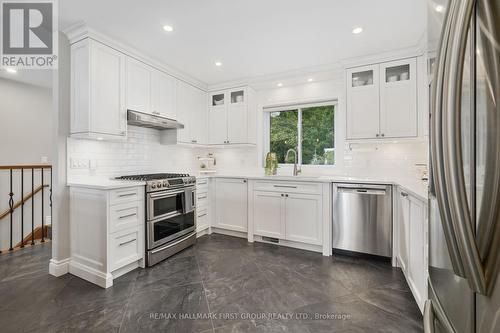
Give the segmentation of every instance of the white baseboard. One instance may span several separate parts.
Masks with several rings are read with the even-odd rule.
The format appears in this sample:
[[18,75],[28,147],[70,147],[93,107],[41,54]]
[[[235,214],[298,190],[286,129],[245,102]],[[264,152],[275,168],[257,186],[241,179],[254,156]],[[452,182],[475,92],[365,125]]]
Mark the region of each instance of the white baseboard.
[[221,234],[225,235],[243,238],[247,239],[247,234],[246,232],[242,232],[224,229],[213,227],[211,227],[212,234],[213,233]]
[[69,266],[70,258],[60,260],[50,259],[49,266],[49,274],[55,276],[55,277],[59,277],[68,273],[69,271]]
[[298,249],[316,252],[323,253],[323,247],[320,245],[316,245],[297,242],[279,239],[279,243],[275,243],[263,240],[261,236],[255,235],[254,238],[255,241],[268,244],[272,244],[282,246],[290,247]]
[[73,275],[77,276],[85,280],[95,284],[103,288],[110,288],[113,284],[113,275],[109,273],[104,273],[88,266],[82,264],[74,261],[70,261],[69,266],[69,272]]
[[112,272],[112,278],[115,279],[125,274],[130,272],[135,269],[142,266],[141,265],[143,260],[141,258],[141,260],[133,262],[127,265]]
[[197,231],[197,238],[198,238],[205,235],[209,235],[210,233],[210,231],[208,227],[207,228]]

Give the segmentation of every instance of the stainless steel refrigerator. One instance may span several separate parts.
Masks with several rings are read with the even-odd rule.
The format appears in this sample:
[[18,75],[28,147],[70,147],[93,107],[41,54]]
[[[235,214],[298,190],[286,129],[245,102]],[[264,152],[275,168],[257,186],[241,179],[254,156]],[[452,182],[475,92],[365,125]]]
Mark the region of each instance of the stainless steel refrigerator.
[[428,0],[428,39],[430,86],[430,155],[431,173],[429,189],[429,300],[425,303],[424,326],[426,332],[474,332],[481,333],[500,332],[500,281],[498,273],[500,262],[500,0]]

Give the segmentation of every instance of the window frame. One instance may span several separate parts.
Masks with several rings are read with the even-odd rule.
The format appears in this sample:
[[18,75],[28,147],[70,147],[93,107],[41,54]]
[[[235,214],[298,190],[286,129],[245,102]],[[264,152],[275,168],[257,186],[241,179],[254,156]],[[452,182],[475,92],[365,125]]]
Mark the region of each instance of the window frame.
[[[328,101],[309,103],[292,103],[279,106],[267,107],[263,107],[264,115],[264,123],[263,132],[264,136],[263,141],[263,163],[265,164],[266,155],[270,150],[270,115],[274,112],[292,112],[297,111],[297,131],[299,146],[298,144],[297,151],[298,158],[297,164],[302,167],[329,168],[338,167],[338,147],[337,132],[338,112],[339,104],[338,100],[328,100]],[[334,148],[333,148],[335,159],[333,164],[320,164],[316,165],[312,164],[303,164],[302,153],[302,136],[303,132],[302,125],[302,110],[313,107],[323,107],[326,106],[334,106],[334,119],[333,123],[334,139]],[[282,167],[287,167],[293,165],[292,163],[279,163],[278,165]]]

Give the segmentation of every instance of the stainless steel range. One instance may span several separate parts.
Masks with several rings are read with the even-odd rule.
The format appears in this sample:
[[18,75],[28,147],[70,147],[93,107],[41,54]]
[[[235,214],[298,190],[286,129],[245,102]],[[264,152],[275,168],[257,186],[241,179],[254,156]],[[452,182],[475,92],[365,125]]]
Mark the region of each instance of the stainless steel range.
[[196,240],[195,188],[196,178],[187,174],[159,173],[161,174],[152,174],[125,176],[119,177],[116,179],[125,180],[133,180],[146,181],[146,219],[145,223],[146,229],[146,265],[151,266],[194,244]]

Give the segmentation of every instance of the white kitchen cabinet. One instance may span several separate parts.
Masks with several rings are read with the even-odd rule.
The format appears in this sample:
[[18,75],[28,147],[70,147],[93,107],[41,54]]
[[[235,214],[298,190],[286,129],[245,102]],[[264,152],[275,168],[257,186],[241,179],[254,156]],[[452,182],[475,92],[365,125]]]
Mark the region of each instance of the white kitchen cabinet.
[[144,215],[145,205],[144,186],[136,186],[114,189],[105,189],[70,186],[70,232],[71,242],[69,272],[74,275],[105,288],[111,287],[114,279],[139,267],[144,267],[145,241]]
[[427,226],[427,203],[407,192],[403,189],[399,187],[397,200],[398,204],[396,219],[398,234],[397,232],[398,251],[397,256],[398,262],[402,269],[414,297],[421,310],[427,297],[428,255]]
[[255,144],[255,139],[256,123],[255,119],[256,114],[255,105],[255,98],[253,90],[248,87],[244,87],[209,93],[209,128],[208,132],[209,136],[208,140],[209,144]]
[[184,125],[184,129],[178,129],[177,140],[179,143],[200,144],[205,144],[207,141],[207,119],[206,96],[205,92],[187,83],[178,80],[176,92],[177,112],[177,120]]
[[285,218],[286,240],[318,245],[322,245],[322,198],[320,195],[316,195],[292,193],[285,193]]
[[145,113],[151,113],[151,85],[153,68],[138,60],[128,57],[127,60],[127,109],[128,109]]
[[135,111],[162,116],[172,119],[176,119],[176,79],[138,60],[128,57],[127,62],[127,108]]
[[416,137],[418,120],[417,115],[417,90],[416,67],[416,59],[412,58],[394,62],[384,63],[380,65],[380,133],[381,137],[389,138],[412,137]]
[[247,179],[231,178],[217,178],[215,181],[215,198],[216,202],[214,227],[223,229],[241,232],[246,232],[248,228],[247,217]]
[[196,178],[196,206],[197,222],[196,220],[197,228],[197,232],[199,233],[209,228],[210,226],[210,208],[211,210],[209,191],[209,178]]
[[126,63],[126,56],[118,51],[92,39],[86,38],[71,45],[71,135],[75,137],[107,139],[126,138],[127,125],[125,99],[126,95],[125,83]]
[[284,204],[285,198],[283,193],[259,191],[254,191],[253,194],[254,228],[254,234],[257,235],[283,239],[285,238],[285,214],[284,210],[285,206]]
[[380,111],[379,100],[379,65],[371,65],[348,70],[347,75],[347,139],[367,139],[379,137],[379,115]]
[[403,272],[407,272],[408,267],[409,251],[410,221],[410,201],[407,193],[400,190],[398,190],[397,204],[396,215],[397,213],[396,219],[398,223],[397,229],[398,233],[398,251],[397,255],[399,264],[403,271]]
[[418,136],[417,87],[417,65],[416,58],[401,60],[353,68],[346,70],[347,81],[346,98],[346,131],[348,140],[409,138]]
[[176,119],[176,80],[175,78],[155,69],[152,74],[151,83],[151,112],[154,114],[158,114],[164,117],[172,119]]
[[253,196],[250,208],[254,235],[270,237],[288,241],[313,245],[323,245],[323,207],[322,184],[317,183],[291,182],[282,181],[278,182],[252,181]]

